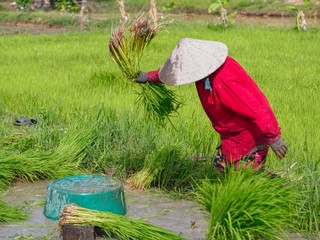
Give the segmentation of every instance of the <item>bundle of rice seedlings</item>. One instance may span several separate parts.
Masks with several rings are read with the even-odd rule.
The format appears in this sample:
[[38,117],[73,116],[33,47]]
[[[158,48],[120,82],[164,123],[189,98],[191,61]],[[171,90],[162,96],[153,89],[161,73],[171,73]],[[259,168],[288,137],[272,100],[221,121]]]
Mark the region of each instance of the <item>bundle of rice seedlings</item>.
[[[166,188],[172,179],[173,181],[172,176],[179,175],[175,172],[180,170],[175,167],[182,158],[181,150],[177,147],[165,146],[160,149],[148,155],[147,156],[144,163],[144,167],[139,171],[132,175],[126,182],[125,187],[131,189],[141,189],[150,188],[152,183],[156,184],[160,188]],[[183,174],[181,174],[182,178],[187,177],[191,175],[191,171],[184,171],[186,169],[183,169]]]
[[211,214],[210,221],[206,237],[207,239],[282,239],[286,235],[286,231],[294,229],[293,219],[296,217],[295,204],[298,195],[294,186],[283,186],[285,180],[280,178],[278,179],[270,179],[270,177],[260,174],[258,175],[253,173],[249,170],[231,171],[224,179],[214,182],[209,180],[205,180],[198,184],[196,193],[197,199]]
[[[79,165],[81,160],[85,155],[85,150],[87,146],[92,144],[96,137],[96,132],[91,129],[75,129],[71,130],[64,136],[56,150],[52,152],[37,151],[29,150],[21,153],[11,152],[13,151],[0,150],[0,164],[1,168],[0,175],[0,192],[4,190],[11,185],[13,181],[17,179],[20,181],[35,181],[41,179],[53,179],[63,177],[80,173]],[[0,200],[0,222],[16,221],[26,219],[27,213],[22,212],[22,207],[13,206],[5,203]]]
[[[113,59],[127,79],[131,80],[139,76],[140,66],[139,64],[145,49],[155,37],[161,26],[165,25],[165,21],[159,21],[154,0],[151,0],[151,8],[148,16],[144,13],[135,18],[132,22],[124,21],[120,22],[120,25],[112,30],[110,39],[108,45],[111,58]],[[163,119],[168,119],[174,113],[175,113],[181,104],[177,99],[174,92],[161,84],[153,84],[148,83],[144,84],[138,84],[140,89],[138,92],[137,104],[144,106],[147,116],[151,119],[163,123]],[[126,19],[123,1],[119,1],[120,11],[123,19]]]
[[120,240],[125,239],[125,240],[132,239],[157,240],[161,240],[165,239],[176,240],[183,239],[181,236],[173,232],[154,225],[149,224],[142,220],[138,219],[131,219],[125,216],[111,213],[92,210],[81,207],[74,204],[70,204],[65,206],[63,210],[59,219],[59,226],[67,224],[71,224],[81,226],[95,226],[100,228],[104,231],[106,236],[115,238]]
[[5,188],[11,184],[14,179],[14,175],[12,170],[10,169],[5,169],[7,168],[3,167],[3,164],[1,160],[1,151],[0,154],[0,166],[2,166],[2,168],[0,172],[0,192],[5,189]]
[[1,200],[0,201],[0,224],[3,223],[13,222],[15,221],[26,220],[28,216],[28,214],[24,212],[22,207],[13,205],[10,205]]
[[91,129],[86,129],[78,130],[70,130],[64,137],[55,151],[51,152],[29,150],[21,153],[12,152],[10,151],[0,150],[0,164],[1,168],[0,179],[0,191],[8,186],[16,179],[24,181],[35,181],[41,179],[53,179],[76,174],[82,172],[79,168],[80,161],[85,157],[85,149],[92,144],[97,135],[95,131]]

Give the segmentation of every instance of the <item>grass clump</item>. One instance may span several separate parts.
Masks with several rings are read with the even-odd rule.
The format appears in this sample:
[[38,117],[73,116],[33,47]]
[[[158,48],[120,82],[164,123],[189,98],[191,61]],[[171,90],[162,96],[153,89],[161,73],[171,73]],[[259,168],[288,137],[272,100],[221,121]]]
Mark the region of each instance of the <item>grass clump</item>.
[[157,150],[147,155],[142,170],[138,171],[131,176],[126,182],[126,187],[133,189],[145,189],[149,188],[153,186],[162,189],[166,189],[179,188],[184,186],[187,182],[191,180],[193,173],[192,161],[185,158],[187,157],[183,155],[182,148],[178,146],[172,146],[164,146]]
[[[21,181],[34,181],[42,179],[54,179],[83,172],[79,167],[80,161],[86,156],[85,148],[93,142],[96,136],[96,132],[91,129],[75,129],[69,131],[61,140],[59,146],[52,152],[29,150],[22,152],[17,152],[6,150],[0,150],[0,164],[1,168],[0,179],[0,192],[10,186],[14,180]],[[10,222],[14,221],[25,220],[28,215],[22,207],[10,205],[0,200],[0,223]]]
[[214,239],[283,239],[286,230],[295,228],[292,220],[295,215],[295,204],[297,197],[297,192],[294,186],[284,186],[285,180],[280,178],[273,179],[263,174],[256,175],[247,169],[238,171],[232,171],[223,178],[217,181],[205,180],[201,183],[197,185],[198,188],[196,192],[197,199],[211,214],[210,221],[206,237],[207,240]]
[[10,205],[1,200],[0,201],[0,225],[4,223],[16,221],[25,220],[28,218],[28,214],[23,212],[23,207],[20,206]]
[[300,171],[300,177],[294,179],[297,183],[300,192],[305,193],[300,195],[300,199],[297,205],[297,209],[299,214],[296,220],[297,225],[298,229],[304,230],[309,233],[319,233],[320,225],[320,214],[319,216],[320,202],[320,160],[316,157],[306,161],[303,167]]
[[157,226],[149,224],[142,220],[138,219],[131,219],[125,216],[111,213],[92,210],[81,207],[74,204],[70,204],[65,206],[63,210],[59,219],[59,225],[71,224],[83,226],[95,226],[101,228],[105,233],[107,237],[114,237],[119,240],[126,239],[126,240],[133,239],[158,240],[167,239],[174,240],[178,240],[183,239],[183,237],[175,233]]
[[77,129],[78,133],[70,130],[62,139],[59,146],[52,152],[49,152],[29,150],[24,152],[18,153],[2,150],[0,152],[0,164],[2,168],[2,173],[0,176],[0,187],[4,188],[15,179],[26,181],[33,181],[41,179],[52,179],[74,174],[78,173],[82,170],[78,168],[81,160],[85,155],[85,149],[90,142],[94,141],[95,136],[96,133],[90,129],[85,129],[81,131]]

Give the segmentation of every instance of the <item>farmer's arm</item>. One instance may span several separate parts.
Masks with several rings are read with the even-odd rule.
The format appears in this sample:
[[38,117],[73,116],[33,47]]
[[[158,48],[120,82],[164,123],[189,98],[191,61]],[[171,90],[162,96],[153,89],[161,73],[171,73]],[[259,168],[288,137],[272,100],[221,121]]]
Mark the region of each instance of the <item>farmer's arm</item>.
[[161,83],[160,79],[159,78],[159,70],[155,70],[157,71],[144,72],[140,71],[138,77],[135,79],[133,79],[134,82],[143,83],[150,82],[157,83]]
[[[283,158],[286,153],[287,147],[281,139],[281,134],[279,126],[275,116],[265,96],[258,88],[254,83],[249,90],[247,85],[245,87],[241,81],[236,81],[230,80],[228,81],[222,81],[219,86],[220,88],[218,92],[221,104],[227,108],[231,111],[241,116],[256,125],[260,131],[261,137],[265,140],[268,145],[270,145],[279,158]],[[257,89],[252,92],[252,88]]]

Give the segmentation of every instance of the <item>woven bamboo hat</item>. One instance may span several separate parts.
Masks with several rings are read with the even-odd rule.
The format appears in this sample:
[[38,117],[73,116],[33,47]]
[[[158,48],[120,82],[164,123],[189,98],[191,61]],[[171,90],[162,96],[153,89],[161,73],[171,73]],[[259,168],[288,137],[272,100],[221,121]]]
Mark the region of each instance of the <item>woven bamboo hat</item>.
[[202,40],[187,38],[182,38],[177,45],[167,60],[164,65],[160,70],[159,75],[160,80],[164,83],[170,85],[176,85],[174,86],[195,82],[204,78],[212,73],[218,69],[225,61],[227,57],[228,53],[228,49],[226,45],[222,43],[218,42]]

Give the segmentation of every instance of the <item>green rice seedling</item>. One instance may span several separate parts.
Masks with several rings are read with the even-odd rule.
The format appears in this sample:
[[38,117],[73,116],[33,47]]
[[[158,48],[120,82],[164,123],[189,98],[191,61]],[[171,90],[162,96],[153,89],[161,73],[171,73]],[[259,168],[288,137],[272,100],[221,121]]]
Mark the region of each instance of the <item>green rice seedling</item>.
[[137,172],[130,177],[126,182],[126,186],[129,188],[138,189],[142,189],[149,188],[153,185],[159,188],[166,188],[180,186],[184,183],[191,179],[192,175],[192,165],[190,161],[186,160],[183,156],[181,147],[177,146],[169,146],[171,145],[162,147],[158,150],[153,152],[146,156],[143,169]]
[[[11,169],[2,168],[2,170],[0,172],[0,192],[6,188],[12,183],[14,179],[14,175]],[[2,163],[0,159],[0,163],[2,167]]]
[[83,158],[85,154],[85,149],[93,143],[97,136],[97,133],[94,128],[94,123],[92,127],[86,126],[78,126],[83,128],[78,130],[78,127],[69,130],[65,136],[62,139],[59,145],[55,151],[51,159],[57,159],[61,164],[71,162],[75,163],[79,163]]
[[[188,156],[187,152],[183,150],[181,146],[173,146],[162,150],[167,152],[163,154],[163,158],[166,158],[163,167],[159,169],[154,182],[154,186],[158,187],[159,189],[174,190],[183,189],[186,187],[188,187],[195,173],[194,168],[194,162],[191,157]],[[161,156],[159,153],[160,161],[161,163]]]
[[[126,19],[123,2],[120,0],[120,9],[122,20],[123,20],[118,27],[112,30],[110,39],[108,45],[111,58],[114,60],[127,79],[131,80],[138,77],[140,69],[140,61],[143,55],[145,49],[155,37],[160,28],[164,23],[158,20],[157,12],[154,0],[151,1],[150,16],[146,17],[144,13],[134,19],[130,24],[129,28],[125,27],[127,23]],[[181,104],[177,99],[174,92],[163,85],[146,83],[147,84],[138,84],[139,90],[137,90],[138,97],[136,101],[138,105],[144,106],[145,111],[148,117],[160,123],[164,123],[163,119],[169,119],[170,116],[177,111]]]
[[[3,150],[0,151],[0,164],[1,168],[0,179],[0,191],[6,189],[16,179],[24,181],[35,181],[41,179],[53,179],[76,174],[82,172],[79,169],[79,164],[85,155],[85,148],[92,143],[95,137],[95,132],[90,129],[83,129],[77,132],[70,130],[61,141],[59,146],[54,152],[36,151],[29,150],[21,153],[11,152]],[[25,219],[26,213],[22,213],[20,208],[6,204],[0,200],[0,222],[5,222],[23,220]]]
[[59,219],[59,226],[67,224],[71,224],[83,226],[95,226],[101,228],[105,233],[106,237],[113,237],[120,240],[140,239],[151,240],[164,240],[162,239],[178,240],[183,239],[183,237],[171,231],[162,228],[158,226],[152,225],[142,220],[138,219],[130,219],[129,217],[108,212],[104,212],[93,210],[88,209],[78,206],[74,204],[70,204],[65,206],[63,210]]
[[280,239],[285,235],[285,231],[289,229],[294,229],[294,224],[292,220],[296,215],[294,207],[298,195],[294,186],[284,186],[285,180],[280,178],[273,179],[263,174],[253,174],[251,169],[244,169],[246,170],[231,171],[222,179],[215,181],[205,180],[198,184],[196,193],[197,199],[211,214],[210,221],[206,237],[206,239]]
[[319,216],[320,207],[320,159],[315,157],[308,160],[304,166],[300,168],[301,177],[294,179],[297,185],[300,192],[301,192],[299,201],[297,203],[297,210],[299,214],[295,220],[298,228],[309,233],[318,233],[320,226],[320,214]]
[[25,220],[28,218],[28,214],[24,212],[22,207],[20,206],[10,205],[6,203],[2,200],[0,200],[0,225],[3,223]]
[[[55,158],[56,154],[50,154],[45,152],[33,151],[29,150],[20,154],[15,154],[5,151],[0,151],[0,160],[1,168],[8,173],[6,176],[8,178],[3,181],[3,186],[8,187],[15,178],[21,181],[35,181],[41,179],[52,179],[67,175],[75,174],[80,172],[78,169],[78,164],[67,162],[62,162],[59,158]],[[62,163],[64,166],[62,169]]]
[[59,146],[53,152],[29,150],[21,153],[17,153],[3,150],[0,151],[0,164],[1,168],[0,181],[0,187],[3,189],[8,186],[15,178],[26,181],[34,181],[40,179],[52,179],[74,174],[80,172],[79,167],[80,161],[85,157],[85,148],[89,145],[91,145],[95,138],[96,134],[92,129],[87,129],[85,128],[76,132],[70,130],[61,141]]

